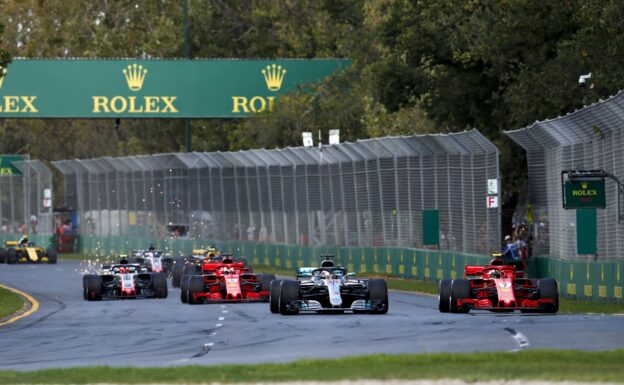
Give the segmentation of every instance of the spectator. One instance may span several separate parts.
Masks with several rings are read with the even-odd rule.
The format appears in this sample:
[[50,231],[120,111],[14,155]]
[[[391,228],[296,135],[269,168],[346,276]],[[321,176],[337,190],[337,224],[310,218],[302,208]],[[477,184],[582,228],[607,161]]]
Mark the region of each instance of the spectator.
[[505,244],[502,249],[502,254],[503,260],[506,265],[511,264],[516,264],[520,261],[520,257],[518,249],[516,245],[512,240],[512,238],[509,234],[504,237]]
[[32,214],[30,218],[30,228],[31,233],[37,233],[37,229],[38,221],[37,216],[34,214]]

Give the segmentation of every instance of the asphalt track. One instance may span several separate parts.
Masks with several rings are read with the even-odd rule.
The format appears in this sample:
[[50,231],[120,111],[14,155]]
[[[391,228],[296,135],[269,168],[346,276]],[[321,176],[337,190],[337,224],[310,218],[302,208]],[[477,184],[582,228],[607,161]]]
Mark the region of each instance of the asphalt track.
[[472,312],[466,315],[438,313],[436,297],[399,292],[390,292],[390,310],[387,315],[317,314],[286,316],[271,314],[266,303],[191,305],[180,303],[179,290],[170,288],[168,299],[88,301],[82,299],[81,264],[77,261],[59,261],[58,265],[0,265],[0,282],[31,294],[40,302],[39,311],[12,324],[0,327],[0,369],[26,370],[93,365],[126,366],[208,365],[236,363],[286,362],[303,358],[325,358],[378,353],[509,351],[540,348],[606,350],[624,347],[624,316],[574,315],[495,314],[487,312]]

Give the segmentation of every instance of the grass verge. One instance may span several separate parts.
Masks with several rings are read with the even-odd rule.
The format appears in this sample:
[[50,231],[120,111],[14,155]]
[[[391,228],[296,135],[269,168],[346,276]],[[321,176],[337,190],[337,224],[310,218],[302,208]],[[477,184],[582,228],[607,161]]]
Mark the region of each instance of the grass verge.
[[354,357],[331,360],[302,360],[285,364],[231,365],[219,366],[217,370],[210,366],[195,366],[160,368],[113,368],[107,367],[52,369],[28,372],[0,371],[0,384],[82,384],[105,383],[113,384],[162,383],[230,383],[234,382],[253,383],[273,381],[323,381],[369,379],[462,379],[470,382],[492,380],[533,380],[624,383],[621,366],[624,359],[624,350],[601,352],[534,350],[511,353],[485,353],[453,354],[445,353],[397,355],[377,355]]
[[11,315],[22,309],[24,304],[24,300],[18,295],[4,288],[0,287],[0,320]]

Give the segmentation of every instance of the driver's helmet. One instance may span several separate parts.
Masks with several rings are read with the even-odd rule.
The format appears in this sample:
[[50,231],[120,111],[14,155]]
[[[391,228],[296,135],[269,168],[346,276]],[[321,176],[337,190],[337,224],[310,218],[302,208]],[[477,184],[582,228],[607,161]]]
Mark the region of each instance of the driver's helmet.
[[321,272],[321,277],[324,279],[329,279],[330,277],[330,273],[327,271],[325,270]]
[[22,236],[19,241],[19,244],[27,244],[28,242],[28,237],[26,236]]
[[156,250],[154,246],[155,245],[150,245],[148,249],[148,251],[154,251]]
[[501,276],[500,271],[496,269],[495,269],[488,271],[488,276],[491,278],[500,278]]

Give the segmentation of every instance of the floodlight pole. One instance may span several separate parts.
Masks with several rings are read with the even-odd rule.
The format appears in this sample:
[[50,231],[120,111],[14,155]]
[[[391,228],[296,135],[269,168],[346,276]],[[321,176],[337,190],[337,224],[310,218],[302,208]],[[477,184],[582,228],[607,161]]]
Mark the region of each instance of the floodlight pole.
[[[184,21],[184,55],[186,59],[189,59],[190,55],[189,25],[188,10],[188,0],[183,0],[183,9],[184,13],[183,17]],[[191,123],[189,118],[185,118],[184,123],[185,132],[184,136],[185,144],[185,152],[191,152],[192,143],[191,142],[192,138],[191,131],[192,130]]]

